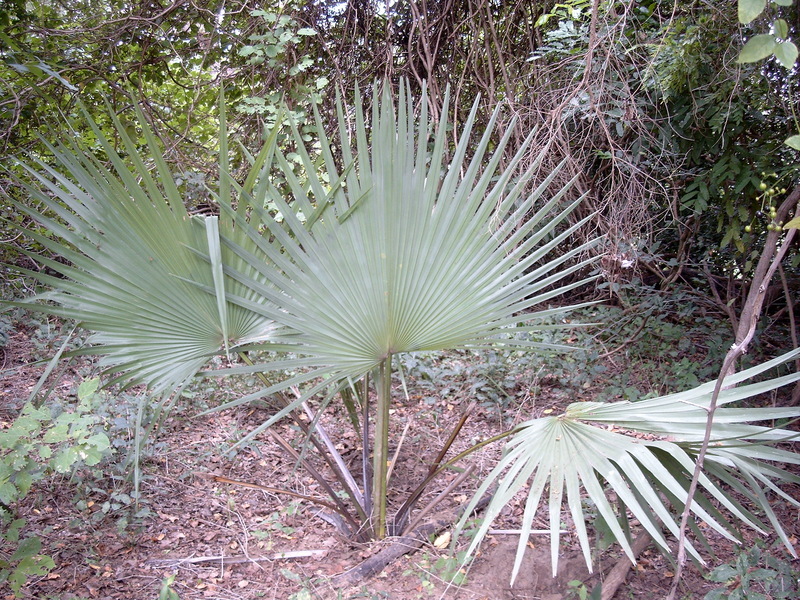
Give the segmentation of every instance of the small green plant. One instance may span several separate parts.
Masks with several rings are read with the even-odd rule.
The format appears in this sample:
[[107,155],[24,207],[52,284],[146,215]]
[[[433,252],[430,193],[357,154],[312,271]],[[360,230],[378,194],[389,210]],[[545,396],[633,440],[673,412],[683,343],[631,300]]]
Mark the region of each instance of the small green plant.
[[300,589],[289,596],[287,600],[313,600],[314,596],[313,589],[313,582],[309,579],[302,576],[288,569],[284,568],[280,570],[280,574],[287,579],[301,585]]
[[598,585],[590,591],[582,580],[572,580],[567,583],[568,588],[566,598],[570,599],[575,598],[579,600],[600,600],[602,593],[602,586]]
[[41,553],[42,546],[41,539],[37,536],[28,536],[20,540],[20,532],[27,522],[23,519],[14,519],[0,537],[5,545],[10,545],[14,550],[10,556],[0,549],[0,583],[7,582],[12,592],[17,595],[30,577],[45,575],[56,566],[51,557]]
[[705,595],[704,600],[757,600],[798,598],[798,585],[799,571],[788,562],[763,551],[761,547],[756,546],[740,553],[734,561],[719,566],[706,576],[710,581],[724,584]]
[[53,475],[69,473],[80,467],[96,465],[112,451],[110,442],[105,433],[97,431],[97,419],[90,411],[90,402],[99,385],[97,378],[82,382],[78,390],[78,406],[73,410],[55,414],[47,407],[36,407],[30,403],[26,404],[11,426],[0,434],[0,522],[5,526],[0,536],[0,583],[7,582],[13,593],[17,594],[30,577],[44,575],[55,566],[52,558],[42,553],[42,541],[35,535],[20,537],[27,520],[15,517],[13,506],[25,498],[34,482]]
[[257,539],[262,541],[267,548],[272,548],[272,537],[276,534],[281,537],[289,538],[296,532],[295,528],[284,524],[285,517],[295,515],[299,507],[299,503],[294,502],[271,513],[259,524],[259,529],[252,531],[252,535]]
[[[296,573],[289,569],[280,569],[280,574],[287,579],[295,583],[299,586],[297,590],[288,596],[286,600],[309,600],[335,598],[332,596],[328,595],[329,589],[328,580],[323,578],[308,578]],[[378,600],[390,598],[389,593],[382,591],[369,591],[366,586],[362,586],[360,590],[346,593],[340,589],[336,590],[335,600],[355,600],[359,599]]]
[[171,574],[163,579],[161,587],[158,596],[158,600],[180,600],[180,597],[177,593],[172,587],[174,583],[175,579],[175,574]]
[[467,574],[463,566],[466,561],[466,555],[462,552],[438,556],[425,552],[417,564],[420,570],[406,570],[403,575],[419,574],[422,588],[430,593],[434,593],[434,578],[458,586],[466,584]]
[[359,599],[378,600],[385,599],[390,597],[388,593],[384,591],[380,591],[372,592],[368,591],[366,587],[362,587],[361,590],[351,595],[345,596],[341,590],[337,590],[336,600],[354,600]]
[[313,600],[314,597],[311,591],[308,588],[304,587],[298,591],[291,594],[288,598],[288,600]]

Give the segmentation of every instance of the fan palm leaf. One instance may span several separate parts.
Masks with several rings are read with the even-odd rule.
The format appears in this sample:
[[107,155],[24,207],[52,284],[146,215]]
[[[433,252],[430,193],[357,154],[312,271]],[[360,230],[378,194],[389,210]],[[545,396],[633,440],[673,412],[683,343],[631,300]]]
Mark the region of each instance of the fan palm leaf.
[[[125,161],[87,114],[87,118],[109,167],[69,139],[49,147],[58,168],[37,160],[22,164],[34,183],[17,182],[32,199],[49,209],[50,217],[19,203],[16,208],[29,214],[53,234],[48,236],[28,231],[41,245],[66,259],[66,263],[32,255],[63,277],[53,277],[41,272],[27,272],[54,290],[39,297],[59,305],[26,303],[27,307],[74,319],[91,332],[89,352],[103,355],[101,363],[127,384],[143,383],[158,391],[177,387],[195,374],[213,356],[232,344],[265,339],[274,331],[274,324],[263,315],[223,301],[199,289],[193,282],[220,287],[222,261],[237,258],[220,247],[216,218],[199,219],[190,217],[156,140],[139,113],[147,147],[148,161],[140,157],[140,150],[119,121],[114,120],[129,162]],[[231,292],[247,295],[251,292],[232,283]],[[252,302],[264,302],[250,295]]]
[[[636,402],[601,403],[583,402],[570,404],[562,415],[536,419],[520,424],[507,445],[503,457],[478,490],[464,515],[493,487],[497,486],[485,517],[467,552],[471,554],[486,534],[493,519],[516,494],[528,486],[520,540],[511,579],[517,576],[532,525],[546,489],[549,495],[544,499],[550,525],[552,573],[556,574],[564,496],[588,567],[592,567],[583,498],[587,497],[631,560],[635,561],[628,537],[619,521],[625,516],[617,513],[608,498],[611,491],[665,552],[670,550],[663,530],[677,537],[681,512],[688,501],[688,488],[704,436],[714,381],[684,392]],[[798,454],[773,446],[780,442],[795,441],[798,434],[790,430],[752,424],[756,422],[800,417],[800,408],[733,408],[728,405],[800,380],[800,373],[794,374],[724,390],[719,397],[699,490],[691,508],[694,517],[728,539],[736,540],[736,530],[719,508],[741,522],[763,532],[768,528],[729,493],[729,486],[765,514],[793,556],[796,551],[767,500],[767,490],[780,494],[788,502],[800,507],[799,501],[780,489],[780,483],[800,483],[800,477],[779,466],[800,464]],[[780,364],[797,359],[799,349],[725,379],[727,384],[742,383]],[[686,548],[697,560],[703,560],[690,542]],[[695,528],[695,534],[702,540],[702,530]],[[459,523],[459,532],[466,524],[466,518]]]
[[[306,153],[307,184],[303,185],[284,169],[298,212],[286,203],[281,192],[267,183],[265,201],[277,207],[280,220],[262,214],[264,226],[281,242],[281,250],[270,253],[269,263],[223,235],[226,245],[274,287],[274,301],[259,307],[240,302],[283,325],[288,335],[274,339],[296,345],[295,351],[331,367],[338,377],[359,377],[393,354],[502,343],[535,346],[532,342],[506,334],[535,329],[535,322],[567,308],[531,313],[530,308],[587,281],[581,280],[559,287],[557,281],[586,267],[591,260],[576,260],[591,244],[563,251],[564,242],[583,222],[578,222],[556,231],[577,203],[570,203],[554,213],[567,191],[565,187],[546,202],[540,201],[552,177],[532,193],[526,193],[527,176],[512,180],[524,150],[499,172],[499,162],[509,138],[507,133],[488,158],[495,114],[468,163],[465,159],[477,104],[461,132],[461,141],[448,165],[444,163],[446,123],[432,133],[424,108],[417,119],[411,99],[402,88],[396,113],[387,91],[374,99],[373,119],[368,127],[357,105],[356,133],[352,141],[343,122],[338,146],[347,164],[343,172],[337,170],[326,139],[321,142],[327,165],[322,178]],[[242,285],[264,292],[264,284],[230,268],[225,272]],[[255,244],[263,245],[264,234],[232,215]],[[304,216],[314,213],[313,198],[328,209],[316,217],[311,232]],[[323,181],[340,181],[344,184],[332,190]],[[546,261],[543,257],[557,248],[561,254]],[[265,203],[263,197],[254,199],[254,209]],[[288,167],[281,155],[277,164]],[[531,217],[520,224],[522,214]],[[433,150],[427,151],[430,136]]]

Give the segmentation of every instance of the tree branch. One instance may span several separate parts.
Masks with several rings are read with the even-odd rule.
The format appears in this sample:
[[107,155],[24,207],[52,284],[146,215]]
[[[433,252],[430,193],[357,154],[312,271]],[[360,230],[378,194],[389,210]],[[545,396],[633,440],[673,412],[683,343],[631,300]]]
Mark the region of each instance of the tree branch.
[[[719,395],[723,388],[724,379],[734,372],[736,362],[745,352],[754,335],[757,324],[761,314],[768,284],[784,257],[797,230],[791,228],[776,253],[777,243],[782,231],[770,231],[760,259],[743,309],[735,343],[727,353],[714,388],[709,406],[704,436],[696,462],[694,471],[680,525],[678,545],[678,564],[672,586],[666,600],[673,600],[678,588],[686,561],[686,530],[699,480],[710,441]],[[800,186],[797,186],[781,207],[783,218],[787,214],[790,207],[800,201]]]

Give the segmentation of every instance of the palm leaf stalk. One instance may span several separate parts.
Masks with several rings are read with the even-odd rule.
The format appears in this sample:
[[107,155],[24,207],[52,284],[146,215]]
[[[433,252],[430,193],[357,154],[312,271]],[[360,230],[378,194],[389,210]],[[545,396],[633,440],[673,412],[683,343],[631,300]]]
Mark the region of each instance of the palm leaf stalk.
[[[456,530],[462,532],[471,509],[492,486],[497,488],[483,520],[466,553],[473,553],[502,508],[522,489],[528,487],[517,554],[512,572],[512,583],[518,574],[534,518],[544,503],[550,523],[552,569],[556,573],[564,501],[574,524],[587,565],[591,571],[590,543],[586,527],[587,517],[582,504],[586,495],[630,559],[635,562],[627,533],[621,523],[627,515],[617,513],[608,499],[609,491],[618,497],[626,511],[636,518],[660,548],[669,553],[669,546],[662,530],[678,537],[680,515],[687,502],[695,461],[706,431],[707,413],[716,381],[712,381],[688,391],[636,402],[599,403],[581,402],[570,404],[562,415],[539,418],[520,424],[508,442],[503,457],[477,491]],[[800,484],[800,477],[779,465],[800,465],[800,455],[775,445],[796,441],[799,433],[787,429],[752,424],[761,421],[796,419],[800,414],[799,407],[755,408],[735,408],[732,404],[800,380],[800,372],[726,390],[720,394],[698,494],[691,508],[694,518],[728,539],[737,540],[736,529],[723,512],[764,534],[768,527],[728,492],[733,488],[743,499],[766,515],[774,530],[794,557],[798,555],[768,501],[767,492],[774,492],[793,505],[800,506],[800,501],[781,489],[780,484]],[[726,386],[741,383],[800,356],[800,348],[725,379]],[[703,562],[696,548],[689,542],[686,549],[696,559]],[[702,528],[693,528],[696,537],[704,542]]]

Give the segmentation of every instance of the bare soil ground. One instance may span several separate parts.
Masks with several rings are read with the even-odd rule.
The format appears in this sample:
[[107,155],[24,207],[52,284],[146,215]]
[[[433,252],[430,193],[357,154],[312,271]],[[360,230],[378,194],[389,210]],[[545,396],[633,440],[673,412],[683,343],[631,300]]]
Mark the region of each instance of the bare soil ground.
[[[513,587],[508,583],[519,536],[500,532],[490,535],[458,586],[443,580],[454,563],[434,541],[388,565],[379,575],[349,588],[336,587],[333,579],[394,541],[362,545],[344,539],[309,503],[216,481],[213,476],[289,489],[323,498],[312,479],[304,474],[268,435],[232,455],[224,451],[232,442],[266,418],[268,409],[246,407],[193,419],[190,404],[163,424],[156,445],[142,465],[142,505],[149,513],[122,526],[118,519],[124,511],[103,512],[104,503],[116,492],[129,489],[129,483],[108,477],[93,481],[87,474],[80,485],[65,479],[40,483],[17,509],[43,541],[58,566],[47,577],[32,580],[23,590],[23,598],[62,600],[158,600],[352,599],[357,598],[485,600],[558,599],[578,598],[578,588],[568,582],[581,581],[591,590],[621,558],[618,546],[596,553],[594,574],[589,574],[575,539],[569,533],[563,537],[558,577],[551,577],[548,537],[539,535],[530,541],[521,573]],[[393,416],[393,439],[398,441],[407,422],[411,424],[395,465],[391,484],[393,497],[402,500],[419,480],[470,399],[455,392],[432,403],[429,396],[411,394],[407,400],[400,390]],[[0,358],[3,378],[0,394],[0,424],[8,425],[45,367],[31,365],[30,332],[18,329]],[[489,407],[479,407],[461,435],[462,446],[501,431],[501,417],[507,425],[576,400],[544,386],[537,396],[525,398],[503,414]],[[643,554],[613,598],[663,598],[672,583],[673,566],[651,546]],[[343,425],[345,415],[329,411],[324,421],[346,459],[358,460],[357,445]],[[715,585],[706,581],[699,570],[691,566],[683,579],[680,598],[700,598]],[[449,511],[473,495],[478,479],[468,480],[434,511]],[[489,470],[501,448],[493,446],[470,458],[478,477]],[[517,528],[521,507],[512,504],[494,525],[497,530]],[[66,398],[75,393],[80,375],[67,372],[54,392]],[[716,557],[708,559],[711,566],[731,559],[734,550],[727,542],[713,539]],[[798,511],[786,508],[782,516],[793,536],[800,534]],[[444,489],[455,473],[435,482],[420,506]],[[285,424],[280,434],[295,440],[300,432]],[[0,599],[14,597],[0,590]]]

